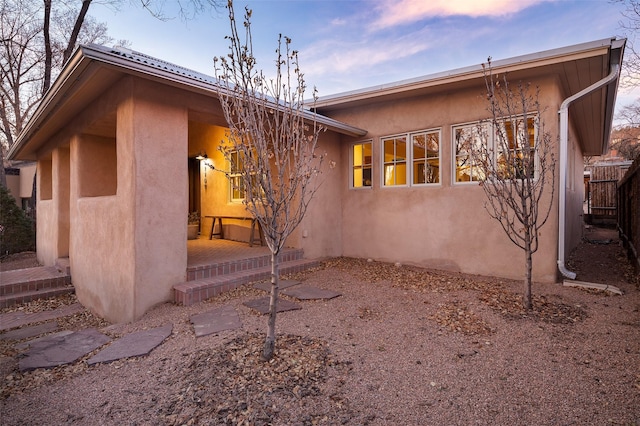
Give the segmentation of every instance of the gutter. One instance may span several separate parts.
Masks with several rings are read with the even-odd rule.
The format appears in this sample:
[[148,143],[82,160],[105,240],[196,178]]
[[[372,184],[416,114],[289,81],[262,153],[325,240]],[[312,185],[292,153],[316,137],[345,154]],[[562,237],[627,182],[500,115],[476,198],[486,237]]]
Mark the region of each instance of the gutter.
[[[558,242],[558,258],[557,262],[560,273],[565,277],[572,280],[576,278],[576,273],[568,270],[565,265],[565,237],[566,215],[566,190],[567,174],[568,152],[568,108],[574,101],[581,98],[602,87],[610,84],[619,78],[620,68],[622,58],[622,54],[618,54],[617,63],[612,63],[610,72],[607,76],[595,83],[575,94],[565,99],[562,103],[559,111],[560,119],[560,154],[559,165],[560,169],[559,196],[559,219]],[[605,130],[609,127],[605,125]],[[606,136],[609,132],[605,131]]]

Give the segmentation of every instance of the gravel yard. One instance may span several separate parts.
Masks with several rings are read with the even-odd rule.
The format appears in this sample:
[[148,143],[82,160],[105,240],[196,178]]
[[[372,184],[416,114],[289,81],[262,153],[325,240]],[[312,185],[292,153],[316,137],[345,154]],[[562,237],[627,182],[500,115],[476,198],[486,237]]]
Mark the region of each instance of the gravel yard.
[[[134,324],[108,325],[86,312],[60,322],[66,328],[96,327],[113,337],[172,322],[174,333],[148,356],[88,367],[85,359],[69,366],[18,373],[16,342],[0,342],[0,417],[3,425],[56,424],[167,424],[332,425],[447,424],[552,425],[587,424],[640,425],[640,291],[637,279],[616,240],[611,244],[582,244],[569,266],[580,273],[580,280],[609,283],[623,289],[623,296],[550,284],[534,284],[534,312],[524,312],[520,307],[521,282],[340,258],[327,261],[324,267],[294,277],[309,285],[343,293],[332,300],[299,302],[304,309],[278,314],[276,357],[268,364],[259,360],[267,320],[242,304],[265,293],[247,286],[191,307],[160,305]],[[242,321],[242,329],[195,339],[189,316],[226,304],[234,306]],[[42,304],[21,307],[32,311]]]

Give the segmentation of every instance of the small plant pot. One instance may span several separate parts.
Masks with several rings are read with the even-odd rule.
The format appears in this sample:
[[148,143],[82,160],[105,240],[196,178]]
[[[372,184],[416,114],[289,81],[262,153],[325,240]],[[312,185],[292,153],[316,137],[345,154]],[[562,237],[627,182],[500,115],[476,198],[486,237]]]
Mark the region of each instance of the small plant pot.
[[199,226],[198,224],[188,224],[187,237],[188,240],[198,239]]

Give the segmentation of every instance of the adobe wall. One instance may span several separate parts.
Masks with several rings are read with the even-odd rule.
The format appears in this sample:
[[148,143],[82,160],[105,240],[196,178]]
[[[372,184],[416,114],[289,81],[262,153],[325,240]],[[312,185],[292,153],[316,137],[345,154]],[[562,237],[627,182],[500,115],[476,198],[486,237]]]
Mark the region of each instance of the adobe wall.
[[[173,285],[186,279],[186,230],[187,192],[184,187],[187,181],[187,109],[184,100],[176,90],[127,76],[113,86],[49,142],[48,146],[58,146],[49,152],[42,152],[38,164],[38,222],[37,251],[39,261],[50,266],[59,257],[69,256],[73,283],[80,302],[111,322],[128,322],[140,317],[153,305],[171,300]],[[112,112],[116,112],[116,123],[111,131],[116,137],[94,134],[93,124]]]
[[[478,183],[454,183],[452,126],[488,118],[486,99],[483,95],[483,88],[480,84],[475,88],[456,90],[453,86],[442,89],[448,91],[400,101],[373,103],[347,110],[331,111],[331,117],[370,131],[366,137],[359,139],[345,139],[342,148],[342,171],[344,178],[341,184],[343,213],[342,226],[343,255],[392,262],[398,262],[461,272],[521,279],[524,275],[524,252],[510,241],[497,221],[490,218],[484,207],[485,195]],[[440,129],[441,156],[440,161],[441,172],[439,184],[417,187],[382,187],[381,137],[428,129]],[[555,202],[551,216],[542,230],[539,250],[534,256],[534,280],[554,283],[556,278],[557,242],[557,202]],[[373,141],[373,188],[349,189],[350,151],[353,141]],[[557,112],[561,99],[552,79],[532,82],[542,87],[543,118],[553,140],[557,140]]]

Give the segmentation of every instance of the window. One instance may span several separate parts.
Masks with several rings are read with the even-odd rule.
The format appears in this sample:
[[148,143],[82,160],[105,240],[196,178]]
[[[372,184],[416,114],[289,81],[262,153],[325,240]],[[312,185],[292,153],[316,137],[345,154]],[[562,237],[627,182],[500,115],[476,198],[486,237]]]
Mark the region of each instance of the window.
[[371,187],[372,177],[372,142],[364,142],[362,143],[354,144],[352,148],[352,188]]
[[242,154],[238,151],[234,151],[229,154],[230,164],[229,173],[228,177],[230,186],[230,197],[231,201],[241,201],[245,199],[245,189],[242,175],[243,163]]
[[[502,123],[496,130],[496,152],[497,170],[501,177],[507,179],[522,179],[526,177],[533,177],[535,170],[535,121],[533,117],[528,117],[527,122],[525,127],[524,119],[516,117]],[[516,132],[514,136],[514,128]]]
[[407,171],[407,147],[406,136],[402,136],[388,139],[383,139],[383,145],[384,161],[383,165],[384,179],[384,186],[406,185],[407,181],[406,177]]
[[477,182],[483,180],[484,176],[477,162],[473,160],[472,152],[481,150],[481,148],[488,136],[488,125],[470,124],[472,125],[457,126],[453,128],[453,134],[455,158],[455,182]]
[[412,172],[412,185],[422,184],[439,183],[440,179],[439,156],[439,149],[440,145],[439,138],[439,132],[424,132],[411,135],[413,151],[412,154],[413,167]]
[[[246,198],[248,189],[243,174],[245,171],[245,153],[241,151],[231,151],[228,156],[229,162],[229,172],[227,175],[230,187],[229,188],[230,198],[232,202],[243,202]],[[264,197],[264,191],[261,185],[264,180],[264,174],[263,179],[259,179],[259,175],[251,171],[249,183],[253,191],[254,199]],[[249,170],[258,166],[248,163]],[[254,154],[250,153],[250,160],[255,161],[253,157]]]
[[382,139],[383,156],[383,186],[397,186],[435,184],[440,183],[440,169],[439,165],[440,149],[440,130],[430,130],[406,134]]
[[493,126],[488,123],[454,126],[453,131],[455,158],[455,183],[484,181],[485,177],[484,172],[479,165],[479,159],[474,159],[472,153],[490,154],[495,165],[497,174],[504,179],[523,179],[526,175],[533,176],[535,172],[535,145],[537,124],[535,117],[527,117],[526,124],[523,117],[514,117],[500,121],[498,126]]

